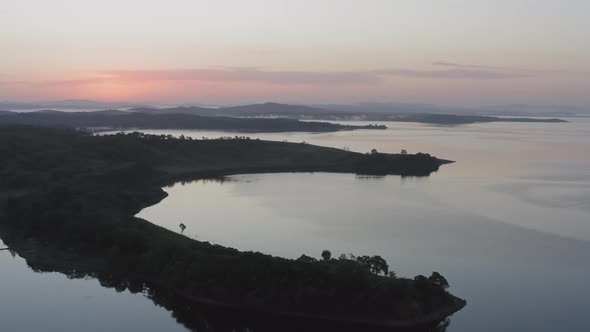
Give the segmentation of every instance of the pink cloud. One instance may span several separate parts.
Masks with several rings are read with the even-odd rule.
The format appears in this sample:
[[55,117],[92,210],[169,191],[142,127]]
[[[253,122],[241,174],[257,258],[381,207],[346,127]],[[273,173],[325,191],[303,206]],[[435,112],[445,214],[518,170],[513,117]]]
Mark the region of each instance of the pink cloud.
[[332,85],[336,86],[349,85],[374,85],[382,83],[387,77],[401,77],[423,79],[433,79],[494,80],[527,77],[531,75],[521,73],[492,69],[494,67],[472,66],[440,62],[435,64],[452,68],[444,69],[421,70],[413,69],[386,69],[363,71],[276,71],[253,68],[205,68],[161,70],[107,70],[98,72],[98,76],[65,80],[54,80],[32,83],[38,86],[77,86],[93,84],[113,83],[126,84],[165,81],[191,81],[216,83],[223,82],[227,83],[252,82],[275,85]]

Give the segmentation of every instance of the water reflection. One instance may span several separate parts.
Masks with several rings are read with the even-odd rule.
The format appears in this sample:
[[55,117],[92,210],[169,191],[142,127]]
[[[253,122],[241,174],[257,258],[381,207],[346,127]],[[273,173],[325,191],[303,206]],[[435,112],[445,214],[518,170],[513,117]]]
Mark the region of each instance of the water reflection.
[[188,185],[195,183],[201,183],[205,184],[210,183],[216,183],[221,184],[231,182],[239,182],[240,180],[231,177],[223,176],[216,176],[214,177],[207,177],[195,180],[177,182],[176,184],[179,184],[183,186]]
[[357,175],[354,177],[358,180],[366,180],[364,181],[378,180],[376,181],[382,180],[386,178],[386,175]]

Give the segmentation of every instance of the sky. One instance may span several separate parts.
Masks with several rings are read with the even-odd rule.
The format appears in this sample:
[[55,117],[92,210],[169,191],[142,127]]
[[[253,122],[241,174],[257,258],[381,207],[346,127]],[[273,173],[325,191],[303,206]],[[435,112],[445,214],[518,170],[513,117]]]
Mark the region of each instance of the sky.
[[0,0],[0,101],[40,101],[70,99],[164,103],[229,104],[266,101],[308,103],[415,102],[465,106],[520,103],[546,105],[562,104],[590,106],[590,0],[500,0],[490,1],[468,0],[290,0],[107,0],[95,1],[73,0]]

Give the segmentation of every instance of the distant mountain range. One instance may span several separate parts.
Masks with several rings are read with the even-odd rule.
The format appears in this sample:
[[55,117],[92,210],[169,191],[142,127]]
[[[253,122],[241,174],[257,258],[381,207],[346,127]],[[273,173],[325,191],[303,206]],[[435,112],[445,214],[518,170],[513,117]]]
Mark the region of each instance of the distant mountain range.
[[367,103],[345,104],[319,104],[297,105],[274,103],[267,103],[236,106],[207,107],[201,106],[168,106],[121,102],[103,102],[73,99],[69,100],[30,103],[16,102],[0,102],[0,110],[9,111],[30,111],[50,109],[69,111],[92,111],[110,109],[127,110],[131,109],[140,110],[151,113],[157,113],[159,109],[166,109],[162,112],[177,111],[202,115],[248,116],[269,115],[293,115],[340,114],[356,114],[360,115],[379,114],[397,115],[416,114],[482,115],[527,116],[576,116],[585,115],[590,116],[590,106],[586,107],[562,105],[536,105],[518,104],[496,105],[477,107],[453,107],[430,104],[410,103]]
[[[175,121],[170,117],[166,118],[168,129],[174,122],[174,126],[180,125],[178,115],[187,115],[203,117],[263,118],[299,120],[330,121],[349,121],[353,120],[374,122],[383,121],[412,122],[453,125],[483,122],[565,122],[564,120],[553,118],[546,118],[552,116],[574,116],[584,114],[583,110],[575,107],[551,107],[547,106],[537,107],[526,105],[510,105],[479,109],[451,108],[427,104],[387,104],[371,103],[351,105],[319,105],[313,106],[270,103],[223,107],[184,106],[172,107],[157,107],[119,103],[104,103],[85,100],[67,100],[42,104],[28,104],[0,103],[0,109],[15,110],[23,112],[38,108],[44,109],[44,116],[48,116],[48,110],[58,110],[69,112],[91,111],[103,117],[107,115],[117,116],[132,113],[139,113],[149,115],[174,115]],[[81,120],[88,121],[94,117],[77,116],[76,121],[71,117],[67,117],[63,114],[59,116],[74,122]],[[193,123],[194,128],[201,128],[202,124],[194,124],[195,118],[186,118],[188,122]],[[543,116],[544,118],[530,118],[525,116]],[[92,121],[103,123],[96,118]],[[265,131],[270,130],[265,123]]]
[[326,114],[334,113],[333,110],[315,107],[296,105],[273,103],[269,103],[213,108],[200,107],[198,106],[163,108],[143,107],[128,109],[131,111],[154,114],[166,114],[177,113],[198,115],[205,116],[223,116],[246,117],[287,117],[298,118],[305,115]]
[[453,107],[430,104],[408,103],[360,103],[358,104],[323,104],[313,105],[316,107],[350,113],[367,113],[390,114],[441,114],[464,115],[485,115],[508,116],[571,116],[590,115],[590,106],[585,108],[583,107],[563,105],[544,105],[540,106],[536,105],[517,104],[503,105],[492,105],[477,107]]
[[481,122],[566,122],[563,120],[551,118],[551,119],[503,117],[468,114],[454,114],[436,113],[429,109],[415,109],[411,112],[387,112],[386,109],[368,111],[363,108],[352,108],[340,109],[336,106],[330,109],[326,108],[274,103],[266,103],[240,106],[216,108],[190,107],[156,108],[143,107],[130,109],[129,111],[151,114],[187,114],[203,116],[217,116],[255,118],[282,118],[302,120],[345,121],[351,120],[370,121],[388,121],[442,124],[465,124]]

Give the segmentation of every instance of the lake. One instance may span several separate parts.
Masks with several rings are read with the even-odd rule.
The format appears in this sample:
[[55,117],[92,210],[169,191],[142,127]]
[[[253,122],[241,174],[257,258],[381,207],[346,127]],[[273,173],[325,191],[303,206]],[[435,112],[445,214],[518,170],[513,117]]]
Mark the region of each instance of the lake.
[[[274,133],[258,134],[165,130],[148,130],[144,132],[191,136],[196,138],[243,135],[265,139],[308,143],[366,152],[374,148],[381,152],[426,152],[441,158],[456,161],[428,177],[371,177],[348,174],[309,173],[240,175],[177,184],[164,189],[170,194],[165,200],[140,212],[138,216],[177,232],[181,222],[187,226],[185,234],[203,241],[290,258],[305,254],[318,258],[322,250],[329,249],[334,257],[344,253],[360,255],[381,254],[399,276],[429,275],[432,270],[442,273],[451,283],[451,292],[468,300],[468,306],[451,318],[450,332],[487,331],[588,331],[586,320],[590,299],[587,281],[590,269],[590,118],[570,118],[570,123],[495,123],[454,126],[441,126],[411,123],[385,123],[390,129],[321,133]],[[14,331],[42,330],[76,331],[82,322],[96,323],[97,330],[185,330],[168,312],[140,295],[101,287],[96,280],[70,280],[61,274],[33,274],[19,257],[14,258],[6,251],[0,251],[0,322],[13,322]],[[125,315],[116,311],[125,306]]]

